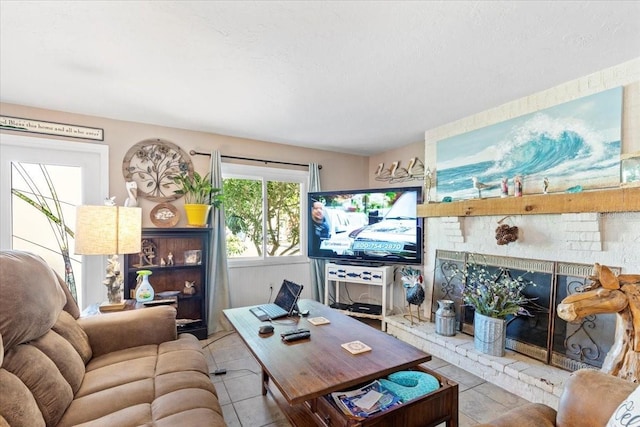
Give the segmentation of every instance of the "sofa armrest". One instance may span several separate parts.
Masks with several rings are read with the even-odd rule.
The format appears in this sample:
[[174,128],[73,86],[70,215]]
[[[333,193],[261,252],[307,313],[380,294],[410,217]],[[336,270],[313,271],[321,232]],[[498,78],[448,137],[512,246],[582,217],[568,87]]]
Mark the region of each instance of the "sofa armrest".
[[528,403],[520,407],[515,408],[486,424],[481,424],[475,427],[554,427],[556,424],[556,411],[552,408],[543,404],[537,403]]
[[115,351],[143,345],[156,344],[177,339],[176,318],[176,308],[168,306],[159,306],[134,310],[111,313],[79,318],[78,323],[87,334],[94,357]]

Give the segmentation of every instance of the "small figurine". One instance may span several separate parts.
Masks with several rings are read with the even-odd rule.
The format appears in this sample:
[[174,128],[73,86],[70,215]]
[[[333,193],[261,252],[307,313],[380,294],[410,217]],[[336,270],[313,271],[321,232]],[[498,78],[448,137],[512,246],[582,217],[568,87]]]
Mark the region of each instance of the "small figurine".
[[104,206],[116,206],[115,199],[117,198],[114,196],[110,196],[112,197],[105,198],[104,201]]
[[501,179],[501,197],[503,198],[508,197],[508,179],[509,178],[505,177]]
[[125,184],[128,196],[124,203],[125,208],[126,207],[136,207],[138,206],[137,195],[137,183],[134,181],[127,181]]
[[172,266],[174,265],[173,255],[172,252],[169,252],[167,256],[167,265]]
[[488,185],[479,181],[476,177],[472,177],[473,185],[476,190],[477,188],[478,194],[478,198],[482,198],[481,191],[484,189],[492,188]]
[[196,293],[195,282],[196,281],[185,281],[185,286],[182,292],[186,295],[192,295]]
[[514,178],[514,196],[518,197],[522,197],[523,193],[523,189],[522,176],[518,175]]
[[146,266],[154,266],[154,259],[156,256],[156,246],[154,242],[149,239],[144,239],[141,243],[142,251],[139,253],[140,261],[139,267]]
[[431,189],[433,182],[433,173],[429,167],[425,170],[425,177],[424,175],[425,184],[425,188],[426,198],[428,203],[431,202]]
[[163,267],[167,266],[166,265],[165,259],[163,258],[161,258],[160,262],[160,266]]
[[549,181],[547,177],[545,177],[543,181],[543,192],[544,194],[548,194],[548,191]]

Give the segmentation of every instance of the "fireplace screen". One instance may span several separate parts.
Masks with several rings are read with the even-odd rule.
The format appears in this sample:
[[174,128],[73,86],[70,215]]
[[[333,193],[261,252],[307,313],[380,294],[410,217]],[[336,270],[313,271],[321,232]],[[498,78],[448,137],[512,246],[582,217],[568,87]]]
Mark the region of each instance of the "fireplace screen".
[[[505,269],[515,277],[522,275],[536,285],[525,288],[524,293],[529,298],[536,298],[527,307],[532,317],[518,316],[508,316],[507,321],[507,348],[552,365],[571,371],[584,367],[601,367],[605,357],[613,342],[615,323],[615,315],[605,314],[590,316],[575,324],[569,324],[557,316],[555,309],[562,299],[575,292],[588,281],[587,277],[592,273],[592,265],[537,260],[441,250],[437,250],[433,286],[433,298],[430,318],[434,320],[438,299],[453,299],[457,317],[457,329],[473,336],[473,308],[464,304],[462,293],[464,286],[464,279],[456,275],[456,271],[463,270],[472,262],[484,264],[490,270]],[[613,271],[619,273],[619,267]]]

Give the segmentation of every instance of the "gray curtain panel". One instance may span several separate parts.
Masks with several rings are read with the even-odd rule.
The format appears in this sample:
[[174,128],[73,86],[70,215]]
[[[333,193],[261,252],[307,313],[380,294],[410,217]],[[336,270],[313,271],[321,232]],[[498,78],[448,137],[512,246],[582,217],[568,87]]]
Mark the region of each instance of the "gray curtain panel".
[[[211,334],[222,331],[232,331],[232,327],[222,312],[225,309],[230,308],[230,299],[228,271],[226,252],[225,225],[224,204],[221,208],[212,210],[211,218],[212,228],[209,259],[208,313],[208,333]],[[221,156],[218,150],[211,151],[211,163],[210,167],[211,173],[211,183],[216,188],[222,188],[223,184],[221,168]]]
[[[311,259],[310,261],[311,283],[313,290],[313,298],[317,301],[324,303],[325,281],[325,260]],[[320,176],[320,169],[318,163],[309,163],[309,180],[308,191],[311,192],[321,191]]]

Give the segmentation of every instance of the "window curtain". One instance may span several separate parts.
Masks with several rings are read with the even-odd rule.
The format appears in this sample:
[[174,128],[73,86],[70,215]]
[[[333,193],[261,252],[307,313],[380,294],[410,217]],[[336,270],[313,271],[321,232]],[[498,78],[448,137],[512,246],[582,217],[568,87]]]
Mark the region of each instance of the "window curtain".
[[[222,310],[230,307],[230,298],[228,272],[226,253],[225,224],[224,207],[217,209],[212,209],[211,219],[212,225],[212,229],[209,258],[209,271],[208,302],[208,333],[212,334],[217,332],[234,330],[224,315]],[[218,150],[212,150],[211,155],[210,176],[211,182],[214,188],[222,188],[223,184],[221,168],[221,156]]]
[[[313,289],[313,296],[315,300],[324,303],[325,275],[325,261],[317,259],[310,259],[311,282]],[[309,163],[309,179],[308,192],[314,192],[321,191],[320,176],[320,169],[317,163]],[[311,209],[310,205],[307,209]]]

